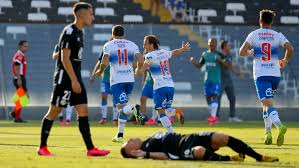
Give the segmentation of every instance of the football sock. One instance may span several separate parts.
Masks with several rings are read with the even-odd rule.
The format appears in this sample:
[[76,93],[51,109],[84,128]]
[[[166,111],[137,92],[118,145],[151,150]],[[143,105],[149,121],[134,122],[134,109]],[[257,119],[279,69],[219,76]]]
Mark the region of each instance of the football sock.
[[117,111],[116,107],[113,106],[113,115],[112,119],[115,120],[119,119],[118,118],[118,114],[119,115]]
[[157,118],[158,114],[154,107],[153,106],[152,113],[152,117],[150,117],[154,120]]
[[41,147],[47,146],[47,140],[50,133],[51,128],[53,124],[53,120],[51,120],[45,117],[42,121],[41,137],[41,141],[40,146]]
[[271,107],[267,109],[267,112],[269,117],[273,123],[276,127],[277,128],[279,128],[281,124],[281,122],[279,118],[279,117],[278,113],[276,109],[277,108]]
[[89,122],[88,123],[88,118],[87,116],[83,117],[78,116],[80,117],[78,117],[79,129],[80,131],[85,143],[87,149],[89,150],[93,148],[94,148],[94,146],[92,142],[90,131]]
[[230,161],[230,156],[223,156],[213,152],[207,149],[206,148],[205,153],[203,157],[203,160],[208,161],[206,160],[213,161]]
[[210,104],[211,108],[211,116],[216,117],[218,105],[219,104],[218,101],[212,101],[211,106]]
[[256,152],[249,146],[242,141],[233,137],[229,136],[228,142],[227,145],[229,147],[236,152],[240,154],[244,154],[256,159],[258,161],[260,161],[262,159],[262,155],[261,155]]
[[126,105],[122,107],[120,111],[120,113],[128,114],[132,114],[133,112],[133,107],[130,105]]
[[67,121],[71,121],[72,114],[73,108],[73,106],[68,105],[66,109],[66,119]]
[[166,128],[168,132],[173,133],[174,131],[174,130],[168,117],[163,113],[161,114],[159,114],[160,119],[162,126]]
[[102,115],[102,118],[106,119],[107,117],[107,113],[108,109],[107,102],[106,100],[102,100],[101,107],[100,107]]
[[123,137],[123,135],[125,127],[128,117],[126,114],[122,113],[119,114],[118,123],[118,137]]
[[176,109],[174,108],[167,108],[169,109],[165,109],[165,114],[169,117],[175,116]]
[[265,127],[265,132],[271,132],[272,126],[272,122],[268,115],[269,114],[265,111],[263,112],[263,116]]

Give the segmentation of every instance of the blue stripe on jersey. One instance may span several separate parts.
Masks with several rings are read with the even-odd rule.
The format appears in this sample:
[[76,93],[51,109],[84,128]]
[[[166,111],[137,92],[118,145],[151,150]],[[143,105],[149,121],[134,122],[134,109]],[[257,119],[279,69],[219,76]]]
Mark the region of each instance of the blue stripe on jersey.
[[152,75],[161,75],[162,73],[161,74],[161,69],[159,65],[153,65],[150,67],[150,71]]
[[[263,53],[260,47],[256,47],[252,48],[254,49],[254,58],[258,58],[262,56],[266,56],[265,55],[264,51]],[[274,58],[278,58],[279,49],[275,47],[271,47],[271,57]]]
[[118,57],[116,52],[112,52],[110,55],[110,59],[109,57],[111,64],[118,64]]

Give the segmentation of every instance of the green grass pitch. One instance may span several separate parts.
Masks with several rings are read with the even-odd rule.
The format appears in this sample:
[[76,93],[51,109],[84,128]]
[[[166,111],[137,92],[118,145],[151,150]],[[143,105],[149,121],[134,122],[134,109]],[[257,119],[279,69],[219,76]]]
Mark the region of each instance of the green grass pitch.
[[[85,148],[79,131],[75,123],[69,127],[62,127],[55,123],[50,136],[48,143],[50,151],[57,156],[51,157],[41,157],[36,154],[36,150],[39,144],[40,122],[33,121],[25,124],[14,123],[6,121],[0,121],[0,168],[32,168],[47,167],[54,168],[58,167],[71,168],[81,167],[84,168],[164,168],[162,167],[172,168],[176,167],[183,168],[194,168],[203,167],[212,168],[219,167],[223,168],[244,167],[274,168],[299,167],[299,123],[285,123],[288,127],[288,131],[285,138],[285,144],[281,147],[276,146],[277,129],[273,128],[273,138],[274,144],[267,146],[263,144],[264,131],[262,122],[255,122],[233,123],[222,122],[211,128],[206,122],[188,122],[183,126],[175,124],[175,131],[181,133],[188,133],[206,131],[214,131],[229,134],[241,139],[250,145],[260,153],[279,157],[280,161],[276,163],[260,163],[248,157],[246,158],[245,162],[214,162],[192,161],[164,161],[139,159],[135,160],[129,159],[124,159],[120,156],[119,151],[121,144],[112,142],[111,139],[116,133],[117,127],[110,125],[101,126],[93,121],[91,124],[92,137],[95,145],[101,148],[110,149],[112,153],[105,157],[94,158],[85,156]],[[138,136],[138,137],[145,138],[159,131],[165,131],[165,129],[159,126],[155,127],[135,126],[129,123],[125,130],[125,139]],[[223,154],[235,154],[230,148],[223,148],[217,152]]]

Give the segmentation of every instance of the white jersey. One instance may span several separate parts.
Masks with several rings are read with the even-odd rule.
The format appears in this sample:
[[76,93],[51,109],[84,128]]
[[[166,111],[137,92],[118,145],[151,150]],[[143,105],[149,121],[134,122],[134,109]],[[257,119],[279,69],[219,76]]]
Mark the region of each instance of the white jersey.
[[269,29],[260,28],[250,33],[246,39],[246,43],[247,41],[252,47],[254,51],[253,71],[253,75],[254,79],[256,79],[261,76],[274,76],[279,77],[281,76],[279,62],[279,47],[284,45],[288,41],[283,34],[277,32],[273,30]]
[[152,75],[152,77],[154,81],[153,89],[155,90],[164,87],[174,87],[173,81],[172,78],[170,71],[169,62],[170,57],[171,59],[172,53],[172,52],[167,50],[161,49],[159,49],[146,54],[145,58],[145,62],[149,64],[150,66],[150,68],[149,68]]
[[134,73],[132,65],[134,58],[137,53],[140,53],[138,48],[136,44],[128,40],[124,39],[115,39],[113,40],[108,42],[104,45],[103,50],[103,54],[105,55],[109,55],[110,65],[110,86],[114,85],[114,84],[130,82],[134,82]]

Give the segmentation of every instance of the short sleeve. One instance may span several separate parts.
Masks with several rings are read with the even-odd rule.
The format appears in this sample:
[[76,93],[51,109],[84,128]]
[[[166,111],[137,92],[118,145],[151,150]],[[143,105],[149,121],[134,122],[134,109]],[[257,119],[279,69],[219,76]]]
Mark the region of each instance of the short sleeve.
[[165,50],[167,55],[169,59],[172,57],[172,51],[166,50]]
[[22,63],[22,57],[18,52],[15,54],[15,58],[13,60],[14,63],[16,63],[16,65],[21,65]]
[[279,42],[280,46],[282,46],[283,47],[285,43],[289,42],[287,38],[281,33],[279,33]]
[[60,44],[61,43],[60,47],[62,48],[60,49],[71,49],[71,36],[72,35],[68,34],[65,33],[62,37]]
[[153,62],[153,56],[150,54],[146,54],[145,57],[145,63],[149,64],[150,66]]
[[133,50],[135,56],[137,54],[140,53],[138,46],[135,44],[134,45],[134,49]]
[[59,52],[60,48],[58,44],[56,44],[54,48],[54,53],[55,53]]
[[109,55],[110,57],[109,47],[108,43],[110,42],[107,42],[103,47],[103,55]]
[[246,42],[247,42],[251,45],[249,46],[253,46],[253,37],[254,39],[252,31],[247,37],[245,41]]
[[205,52],[203,52],[199,60],[200,65],[201,64],[205,64]]

